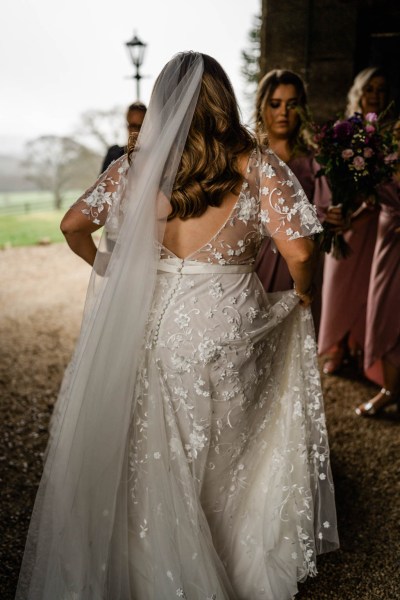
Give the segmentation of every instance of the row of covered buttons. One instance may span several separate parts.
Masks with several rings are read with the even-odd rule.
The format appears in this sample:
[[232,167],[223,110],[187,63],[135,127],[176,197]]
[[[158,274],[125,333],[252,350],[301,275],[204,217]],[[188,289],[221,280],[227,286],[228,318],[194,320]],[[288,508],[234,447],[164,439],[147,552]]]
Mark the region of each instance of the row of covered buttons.
[[[156,325],[154,330],[153,341],[153,346],[157,343],[159,335],[161,323],[166,311],[170,304],[173,297],[179,286],[180,278],[179,276],[174,286],[170,290],[170,292],[158,317]],[[180,275],[184,264],[184,262],[182,259],[178,268],[177,266],[177,273]]]

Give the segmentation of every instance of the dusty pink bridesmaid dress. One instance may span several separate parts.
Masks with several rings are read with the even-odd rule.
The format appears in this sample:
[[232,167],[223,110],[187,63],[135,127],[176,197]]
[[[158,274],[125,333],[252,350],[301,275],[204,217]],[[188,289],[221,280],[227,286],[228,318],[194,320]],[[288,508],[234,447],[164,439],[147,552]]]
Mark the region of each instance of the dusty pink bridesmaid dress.
[[400,213],[400,183],[392,182],[380,187],[379,192],[381,204],[376,245],[372,263],[368,297],[366,327],[364,365],[366,376],[383,387],[384,384],[381,363],[382,357],[400,369]]
[[351,254],[347,258],[338,260],[334,258],[329,254],[325,257],[324,278],[322,289],[322,310],[318,342],[320,355],[328,353],[333,346],[340,343],[348,334],[351,340],[351,344],[360,349],[364,349],[367,300],[372,260],[375,246],[379,213],[377,209],[366,209],[359,219],[354,221],[351,229],[345,233],[345,238],[351,249]]
[[[309,200],[316,206],[319,219],[323,221],[326,210],[330,204],[331,194],[326,179],[315,177],[321,167],[314,158],[313,153],[291,159],[287,164],[301,184]],[[273,250],[273,242],[266,238],[258,254],[256,262],[256,271],[266,291],[271,292],[287,290],[293,288],[293,282],[285,262],[281,255]],[[316,290],[312,308],[315,329],[318,334],[321,311],[321,295],[323,268],[323,256],[321,256],[314,281]]]

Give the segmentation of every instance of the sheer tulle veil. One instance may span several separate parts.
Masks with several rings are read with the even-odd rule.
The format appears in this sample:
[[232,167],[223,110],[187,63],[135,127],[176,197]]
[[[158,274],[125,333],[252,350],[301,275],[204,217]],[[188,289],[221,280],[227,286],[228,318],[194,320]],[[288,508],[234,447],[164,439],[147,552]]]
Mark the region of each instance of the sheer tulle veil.
[[337,548],[336,520],[327,435],[311,314],[300,309],[293,290],[266,295],[252,267],[264,235],[289,240],[314,234],[322,229],[294,175],[270,150],[257,147],[250,153],[242,187],[231,215],[213,239],[183,262],[162,246],[171,193],[185,145],[199,99],[202,111],[213,59],[189,51],[175,56],[158,76],[130,168],[125,158],[118,160],[74,208],[87,215],[94,206],[95,224],[103,223],[109,239],[116,242],[112,253],[98,251],[91,278],[80,336],[56,405],[44,470],[33,514],[15,600],[170,600],[177,597],[189,600],[229,600],[256,598],[291,599],[297,591],[297,581],[316,573],[315,554]]
[[166,217],[169,211],[169,197],[198,98],[203,72],[202,54],[189,52],[177,55],[166,65],[156,82],[129,173],[127,187],[120,208],[122,222],[114,250],[104,273],[97,275],[104,269],[99,262],[95,263],[88,294],[81,332],[73,360],[64,381],[42,479],[34,508],[16,599],[43,600],[121,598],[125,595],[107,596],[106,591],[109,569],[111,540],[115,532],[116,504],[133,406],[134,391],[146,324],[153,294],[159,255],[158,240],[162,239]]

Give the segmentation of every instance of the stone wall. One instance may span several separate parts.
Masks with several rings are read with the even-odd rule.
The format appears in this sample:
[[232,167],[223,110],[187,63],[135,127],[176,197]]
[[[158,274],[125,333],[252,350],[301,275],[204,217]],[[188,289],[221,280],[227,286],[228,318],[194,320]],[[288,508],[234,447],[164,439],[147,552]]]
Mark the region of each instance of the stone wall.
[[347,92],[355,75],[360,69],[378,62],[384,62],[390,72],[395,94],[400,87],[398,66],[400,57],[400,0],[262,0],[261,62],[261,75],[274,68],[287,68],[300,73],[307,83],[311,108],[316,120],[322,120],[344,110]]

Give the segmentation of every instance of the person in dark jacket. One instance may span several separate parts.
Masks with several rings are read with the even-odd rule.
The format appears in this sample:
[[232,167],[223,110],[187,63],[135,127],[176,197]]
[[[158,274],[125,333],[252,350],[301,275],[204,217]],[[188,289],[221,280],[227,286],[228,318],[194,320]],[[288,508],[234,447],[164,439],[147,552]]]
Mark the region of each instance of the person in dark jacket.
[[[136,101],[128,107],[126,115],[127,127],[129,136],[138,136],[147,109],[143,103]],[[126,153],[126,146],[113,145],[108,149],[102,165],[101,172],[102,173],[108,168],[110,164],[122,156]]]

